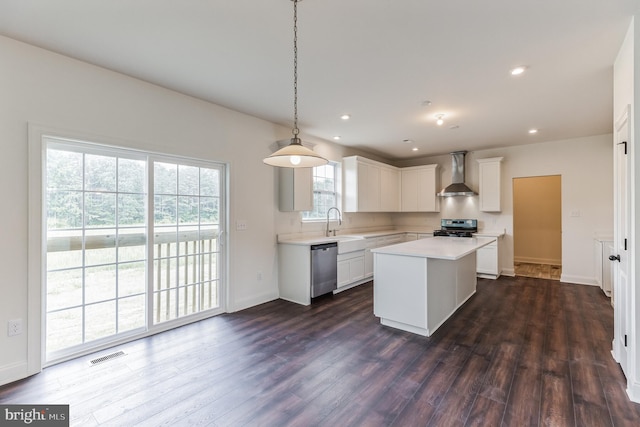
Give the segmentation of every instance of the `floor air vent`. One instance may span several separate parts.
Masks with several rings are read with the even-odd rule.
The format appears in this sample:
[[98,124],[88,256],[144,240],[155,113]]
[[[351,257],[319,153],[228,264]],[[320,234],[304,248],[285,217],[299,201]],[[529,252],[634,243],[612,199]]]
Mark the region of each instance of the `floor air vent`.
[[126,355],[123,351],[119,351],[114,353],[103,356],[89,361],[89,364],[92,366],[120,357]]

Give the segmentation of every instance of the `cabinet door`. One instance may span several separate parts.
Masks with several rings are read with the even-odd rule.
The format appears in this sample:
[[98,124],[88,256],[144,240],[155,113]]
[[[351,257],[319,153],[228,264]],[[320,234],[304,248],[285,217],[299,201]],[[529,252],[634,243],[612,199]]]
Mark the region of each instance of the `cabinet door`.
[[421,169],[417,171],[417,184],[418,182],[417,204],[418,211],[423,212],[435,212],[439,210],[438,201],[436,194],[436,168],[430,168],[428,169]]
[[479,207],[480,211],[491,212],[501,212],[501,165],[502,157],[498,158],[478,159],[479,165]]
[[382,167],[380,170],[380,210],[384,212],[396,212],[400,210],[400,172],[396,169]]
[[403,170],[401,173],[401,210],[404,212],[414,212],[418,211],[418,171],[414,169],[415,170]]
[[366,249],[365,251],[364,258],[364,273],[365,277],[371,277],[373,274],[373,254],[370,249]]
[[493,243],[477,250],[477,259],[476,257],[477,264],[476,269],[477,273],[482,273],[494,275],[498,275],[498,263],[497,244]]
[[337,288],[350,284],[350,275],[349,260],[337,261]]
[[365,212],[376,212],[380,210],[380,168],[376,166],[368,164],[362,162],[358,162],[358,211]]
[[283,212],[300,211],[308,211],[313,210],[313,195],[312,172],[312,168],[279,168],[279,210]]
[[437,186],[438,182],[437,169],[438,165],[426,165],[426,166],[406,168],[401,171],[401,210],[404,212],[435,212],[439,211],[439,200],[437,196]]
[[350,282],[352,283],[362,279],[365,277],[365,273],[364,256],[360,256],[362,257],[352,258],[349,263],[350,275]]

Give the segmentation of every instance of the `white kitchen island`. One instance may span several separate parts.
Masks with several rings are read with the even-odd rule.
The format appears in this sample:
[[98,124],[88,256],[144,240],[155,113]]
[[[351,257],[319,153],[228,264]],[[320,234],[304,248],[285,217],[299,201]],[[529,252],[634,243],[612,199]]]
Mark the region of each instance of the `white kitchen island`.
[[495,238],[472,237],[474,238],[433,237],[374,249],[374,315],[380,318],[384,325],[429,337],[439,327],[465,302],[476,292],[476,250],[495,241]]

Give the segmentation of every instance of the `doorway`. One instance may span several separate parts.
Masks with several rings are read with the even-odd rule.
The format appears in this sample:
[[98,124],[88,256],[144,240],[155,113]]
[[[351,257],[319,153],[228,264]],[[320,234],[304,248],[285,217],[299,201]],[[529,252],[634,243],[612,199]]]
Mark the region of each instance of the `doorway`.
[[516,275],[560,280],[562,263],[561,175],[513,178],[514,271]]

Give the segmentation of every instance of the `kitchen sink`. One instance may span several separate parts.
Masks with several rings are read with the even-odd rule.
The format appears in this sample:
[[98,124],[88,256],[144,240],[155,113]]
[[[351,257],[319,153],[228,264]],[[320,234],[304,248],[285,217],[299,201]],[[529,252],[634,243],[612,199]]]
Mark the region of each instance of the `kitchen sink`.
[[338,253],[340,254],[362,250],[364,250],[367,246],[367,242],[365,238],[360,236],[341,235],[343,236],[334,236],[338,244]]

